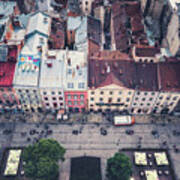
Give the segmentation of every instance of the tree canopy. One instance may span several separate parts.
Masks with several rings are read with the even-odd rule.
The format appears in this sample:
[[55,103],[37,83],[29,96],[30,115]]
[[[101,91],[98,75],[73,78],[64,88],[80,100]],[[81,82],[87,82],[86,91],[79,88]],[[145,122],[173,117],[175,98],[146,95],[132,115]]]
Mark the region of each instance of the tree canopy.
[[56,141],[52,139],[41,139],[39,142],[33,145],[30,145],[24,149],[22,159],[23,157],[23,161],[25,161],[24,169],[25,171],[25,175],[33,179],[44,180],[53,180],[57,179],[59,171],[58,162],[60,160],[64,160],[65,149]]
[[106,170],[108,179],[111,180],[129,180],[132,173],[132,165],[130,160],[129,157],[122,153],[115,153],[115,155],[107,160],[107,168]]

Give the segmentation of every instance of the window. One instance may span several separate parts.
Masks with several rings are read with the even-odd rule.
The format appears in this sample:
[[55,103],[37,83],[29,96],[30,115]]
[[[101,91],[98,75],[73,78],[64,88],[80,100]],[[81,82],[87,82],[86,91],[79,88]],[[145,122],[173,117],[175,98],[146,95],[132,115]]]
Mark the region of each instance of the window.
[[39,42],[42,46],[44,43],[44,39],[43,38],[39,38]]
[[138,104],[136,103],[132,104],[135,106]]
[[110,104],[112,102],[112,98],[109,98],[108,101]]
[[119,98],[118,97],[117,102],[120,102],[122,100]]
[[33,90],[34,93],[36,93],[36,90]]
[[99,101],[103,101],[103,98],[100,98]]
[[74,105],[78,105],[78,101],[74,101]]
[[29,90],[26,90],[26,93],[29,93]]
[[76,95],[74,95],[74,99],[78,99],[78,96]]
[[143,98],[142,97],[142,101],[145,101],[147,99]]
[[121,93],[123,92],[119,91],[119,95],[123,94]]
[[82,101],[80,101],[80,105],[84,105],[84,102]]
[[131,95],[132,92],[130,91],[129,90],[128,95]]
[[72,105],[72,101],[68,101],[68,105]]
[[80,99],[84,100],[82,99],[84,99],[84,95],[80,95]]
[[161,104],[160,103],[156,103],[157,106]]
[[68,95],[67,98],[70,99],[71,99],[71,95]]
[[85,4],[88,5],[88,1],[86,1]]
[[50,93],[53,95],[56,93],[53,91]]
[[95,94],[93,90],[91,93],[93,96]]
[[79,83],[78,86],[78,88],[82,88],[80,89],[84,88],[85,84],[86,83]]
[[94,98],[89,99],[92,101],[94,101]]
[[[4,90],[2,87],[0,90],[3,92]],[[17,90],[20,92],[21,92],[21,90]]]
[[140,95],[140,92],[138,90],[137,95]]
[[163,96],[160,96],[159,99],[162,100],[163,98]]
[[154,93],[153,91],[151,94],[152,96],[156,94]]
[[145,92],[144,95],[147,95],[149,93]]
[[48,97],[46,97],[43,99],[47,101],[48,99]]
[[53,103],[54,108],[57,108],[57,103]]
[[48,93],[44,91],[43,94],[46,95]]
[[99,93],[102,95],[105,93],[102,91]]
[[137,97],[135,98],[136,102],[139,98]]
[[79,70],[78,73],[79,76],[83,75],[82,74],[82,70]]
[[72,69],[68,68],[68,70],[67,71],[70,76],[72,73]]
[[68,83],[68,88],[74,88],[74,84],[72,83]]
[[171,107],[174,103],[173,102],[169,104]]
[[166,99],[166,100],[170,100],[170,99],[169,95]]
[[140,106],[143,106],[145,104],[141,103]]
[[59,100],[63,100],[63,96],[62,98],[60,95]]
[[60,106],[63,106],[63,103],[60,103]]
[[45,24],[48,23],[48,18],[46,17],[44,17],[43,21]]
[[56,97],[51,98],[54,100],[56,100]]
[[[19,88],[18,92],[21,93],[21,90]],[[3,89],[0,90],[3,91]]]
[[114,93],[111,91],[108,93],[111,95]]
[[147,103],[147,106],[150,106],[150,103]]
[[93,107],[95,105],[91,104],[90,107]]
[[149,98],[149,101],[152,101],[153,99],[154,98]]
[[46,106],[49,106],[49,103],[46,103]]
[[126,101],[129,102],[130,100],[130,98],[127,98]]
[[177,101],[177,96],[175,97],[173,97],[174,102],[176,99]]
[[61,95],[61,92],[59,90],[58,94]]

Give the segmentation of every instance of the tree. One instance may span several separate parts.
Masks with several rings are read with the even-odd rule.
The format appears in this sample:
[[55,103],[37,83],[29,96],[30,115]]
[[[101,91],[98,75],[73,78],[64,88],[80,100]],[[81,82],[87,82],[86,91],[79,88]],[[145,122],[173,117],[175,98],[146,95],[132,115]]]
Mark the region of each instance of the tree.
[[63,161],[64,159],[65,149],[56,141],[52,139],[41,139],[39,142],[33,145],[30,145],[24,149],[22,159],[23,157],[23,161],[25,161],[24,169],[25,171],[25,175],[33,179],[44,180],[56,180],[58,176],[59,172],[58,161],[61,160]]
[[132,173],[132,165],[130,161],[129,157],[122,153],[115,153],[115,155],[107,160],[107,168],[106,170],[108,179],[111,180],[129,180]]

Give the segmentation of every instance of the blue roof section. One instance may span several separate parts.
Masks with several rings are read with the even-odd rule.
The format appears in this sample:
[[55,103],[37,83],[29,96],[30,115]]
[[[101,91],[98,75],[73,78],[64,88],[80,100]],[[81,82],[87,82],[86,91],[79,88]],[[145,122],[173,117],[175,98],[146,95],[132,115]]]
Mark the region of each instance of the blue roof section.
[[8,1],[5,2],[1,1],[0,2],[0,14],[3,14],[4,16],[8,16],[12,14],[13,14],[14,10],[15,5],[16,7],[16,2]]
[[22,14],[16,17],[18,18],[20,22],[23,27],[24,28],[28,27],[27,26],[30,15],[31,14],[24,15],[26,14]]

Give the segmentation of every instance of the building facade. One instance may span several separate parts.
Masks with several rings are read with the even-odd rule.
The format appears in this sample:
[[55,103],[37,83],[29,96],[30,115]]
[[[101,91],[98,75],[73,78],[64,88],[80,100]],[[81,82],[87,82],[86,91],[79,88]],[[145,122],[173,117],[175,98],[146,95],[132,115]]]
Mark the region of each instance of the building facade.
[[65,107],[64,93],[63,84],[63,78],[64,64],[64,60],[58,56],[58,50],[49,50],[48,53],[47,59],[42,62],[41,65],[40,82],[39,87],[42,99],[43,106],[46,110],[49,109],[53,110],[64,109]]
[[39,12],[32,14],[29,18],[28,24],[26,30],[25,42],[23,47],[20,52],[16,66],[15,74],[13,84],[16,92],[20,101],[22,109],[27,112],[28,111],[34,111],[41,110],[42,106],[41,98],[38,86],[39,86],[40,65],[46,54],[48,37],[50,30],[50,22],[51,20],[49,16],[44,13],[40,12]]
[[0,109],[3,110],[8,110],[19,109],[19,101],[15,91],[13,87],[13,79],[15,70],[17,53],[17,48],[14,49],[10,48],[6,45],[1,45],[0,48],[0,55],[1,53],[0,62]]

